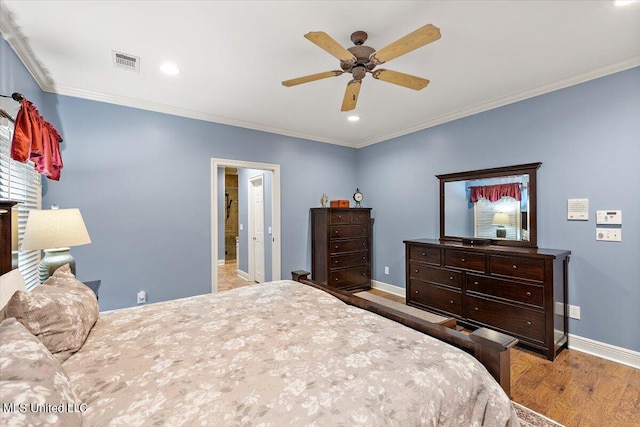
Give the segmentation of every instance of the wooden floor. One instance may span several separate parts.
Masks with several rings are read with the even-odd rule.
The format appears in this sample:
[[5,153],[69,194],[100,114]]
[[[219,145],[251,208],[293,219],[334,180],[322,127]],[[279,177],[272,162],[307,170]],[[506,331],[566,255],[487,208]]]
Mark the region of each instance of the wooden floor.
[[[511,350],[511,399],[568,427],[623,427],[640,426],[640,370],[570,349],[562,351],[553,362],[532,352],[516,347]],[[373,289],[372,293],[405,303],[405,298],[396,296]]]
[[[513,400],[568,427],[640,427],[640,370],[606,360],[577,351],[568,349],[560,353],[554,362],[534,353],[517,347],[511,350],[511,391]],[[235,264],[219,268],[219,290],[253,284],[237,277]],[[373,289],[372,293],[403,303],[406,299]]]
[[255,284],[255,282],[250,282],[245,280],[238,276],[237,271],[237,266],[235,261],[231,262],[227,262],[223,265],[218,265],[218,290],[221,291],[228,290],[239,287]]

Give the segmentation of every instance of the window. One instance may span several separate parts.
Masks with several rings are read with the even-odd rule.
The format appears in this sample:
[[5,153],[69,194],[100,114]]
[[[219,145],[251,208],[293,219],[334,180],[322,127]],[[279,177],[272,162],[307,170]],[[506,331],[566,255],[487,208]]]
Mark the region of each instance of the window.
[[[484,238],[504,238],[512,240],[520,240],[521,219],[520,208],[520,202],[510,197],[505,197],[495,202],[491,202],[483,198],[477,201],[474,205],[474,213],[475,237]],[[502,229],[502,235],[499,230]]]
[[[41,208],[41,175],[34,170],[33,163],[29,162],[25,164],[10,159],[10,148],[13,132],[13,124],[6,121],[0,124],[0,198],[19,202],[14,207],[14,213],[18,213],[18,243],[21,244],[25,229],[29,210]],[[32,251],[18,251],[18,267],[25,280],[27,290],[40,284],[38,268],[41,254],[39,250]]]

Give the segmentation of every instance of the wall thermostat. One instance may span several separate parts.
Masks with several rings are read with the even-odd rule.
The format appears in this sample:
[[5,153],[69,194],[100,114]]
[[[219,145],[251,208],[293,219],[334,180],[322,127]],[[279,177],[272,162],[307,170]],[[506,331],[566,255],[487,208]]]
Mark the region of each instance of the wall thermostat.
[[621,214],[621,210],[613,210],[611,211],[599,210],[596,212],[597,220],[597,224],[608,224],[621,225],[622,223]]

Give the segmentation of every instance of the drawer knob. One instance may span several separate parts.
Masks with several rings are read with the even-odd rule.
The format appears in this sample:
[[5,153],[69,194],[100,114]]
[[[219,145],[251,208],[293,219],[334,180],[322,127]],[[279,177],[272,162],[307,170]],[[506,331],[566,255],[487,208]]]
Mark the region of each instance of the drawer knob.
[[336,229],[335,234],[338,234],[340,232],[337,230]]
[[366,276],[366,274],[364,273],[362,273],[362,276]]
[[335,250],[338,250],[339,246],[335,246]]
[[419,291],[417,290],[416,289],[415,294],[419,294]]
[[466,259],[465,258],[461,258],[461,262],[466,262]]
[[527,325],[530,326],[532,325],[532,322],[531,321],[527,321]]
[[366,246],[366,245],[363,241],[362,246]]
[[514,268],[512,269],[516,269],[519,267],[516,265],[511,266]]
[[336,281],[340,280],[336,277],[335,280]]
[[361,258],[364,260],[366,260],[366,257],[364,256]]
[[528,296],[531,296],[531,292],[527,291],[529,292],[526,292],[527,297]]
[[479,311],[479,308],[477,307],[475,307],[475,311]]
[[474,281],[474,285],[478,285],[479,284],[478,281]]
[[338,219],[342,219],[342,216],[340,215],[338,215]]
[[423,251],[422,256],[426,256],[426,252],[425,254]]
[[450,300],[450,304],[454,304],[454,301],[452,300]]
[[418,273],[419,271],[419,269],[415,269],[415,273]]
[[338,260],[335,260],[334,263],[337,264],[338,264]]

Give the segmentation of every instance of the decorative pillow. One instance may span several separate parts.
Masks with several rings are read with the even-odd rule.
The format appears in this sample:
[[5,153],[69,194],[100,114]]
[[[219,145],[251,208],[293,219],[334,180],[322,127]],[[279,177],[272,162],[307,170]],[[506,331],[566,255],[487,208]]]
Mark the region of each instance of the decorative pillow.
[[18,290],[27,291],[23,277],[17,268],[0,276],[0,321],[4,320],[5,317],[4,312],[4,308],[7,303],[14,293]]
[[15,319],[9,318],[0,323],[0,401],[2,405],[0,412],[0,425],[18,425],[82,426],[82,413],[86,406],[79,403],[73,392],[70,380],[60,364],[36,337]]
[[98,308],[97,299],[93,291],[77,280],[72,274],[67,275],[65,270],[56,275],[57,271],[42,285],[35,288],[30,292],[17,291],[8,302],[5,312],[6,317],[14,317],[39,339],[58,360],[62,362],[75,352],[80,349],[98,318]]

